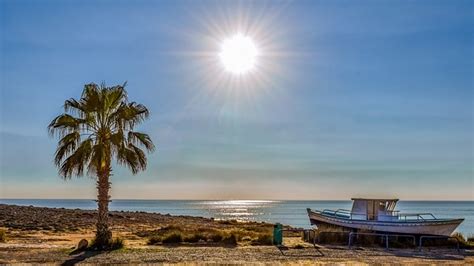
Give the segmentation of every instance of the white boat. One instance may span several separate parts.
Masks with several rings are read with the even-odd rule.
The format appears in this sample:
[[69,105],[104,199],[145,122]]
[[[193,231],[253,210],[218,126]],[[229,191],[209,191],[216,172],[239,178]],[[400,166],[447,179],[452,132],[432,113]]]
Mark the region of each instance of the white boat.
[[365,230],[398,234],[423,235],[450,236],[454,231],[465,219],[439,219],[430,213],[420,213],[416,214],[406,213],[401,213],[394,208],[399,199],[375,199],[353,198],[353,203],[352,210],[345,210],[341,209],[335,210],[322,210],[322,211],[307,209],[309,218],[312,225],[320,226],[323,225],[329,225],[347,228],[353,230]]

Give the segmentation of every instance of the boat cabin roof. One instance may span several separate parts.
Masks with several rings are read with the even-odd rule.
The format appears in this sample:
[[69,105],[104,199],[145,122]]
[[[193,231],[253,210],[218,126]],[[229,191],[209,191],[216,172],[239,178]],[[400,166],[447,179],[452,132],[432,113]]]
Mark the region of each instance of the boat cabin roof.
[[366,198],[351,198],[351,200],[356,201],[354,200],[367,201],[392,201],[396,202],[400,199],[382,199]]

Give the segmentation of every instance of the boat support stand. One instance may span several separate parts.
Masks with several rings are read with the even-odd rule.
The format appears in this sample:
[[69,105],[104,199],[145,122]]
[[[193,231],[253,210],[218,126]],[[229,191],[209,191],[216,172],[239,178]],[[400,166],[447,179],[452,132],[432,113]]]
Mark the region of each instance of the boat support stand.
[[[411,238],[413,241],[413,245],[416,250],[417,244],[416,246],[417,239],[415,235],[404,235],[390,234],[374,233],[370,233],[356,232],[354,231],[349,233],[348,244],[348,246],[349,250],[352,246],[353,242],[353,236],[358,235],[364,235],[381,236],[382,238],[385,242],[385,249],[389,249],[389,237],[402,237]],[[456,249],[459,253],[460,251],[460,243],[458,238],[450,236],[437,236],[427,235],[423,235],[418,237],[419,241],[418,250],[422,252],[423,246],[423,240],[426,239],[444,239],[448,240],[450,239],[454,239],[456,243]]]
[[444,239],[448,240],[450,239],[454,239],[456,243],[456,248],[459,253],[460,251],[460,243],[458,238],[450,236],[420,236],[419,243],[419,251],[422,251],[422,244],[424,239]]
[[384,241],[385,241],[385,248],[388,249],[389,249],[389,237],[402,237],[411,238],[413,241],[413,246],[416,247],[416,237],[413,235],[409,235],[391,234],[373,233],[357,232],[353,231],[349,233],[348,244],[349,250],[352,246],[353,242],[352,240],[354,235],[364,235],[381,236]]

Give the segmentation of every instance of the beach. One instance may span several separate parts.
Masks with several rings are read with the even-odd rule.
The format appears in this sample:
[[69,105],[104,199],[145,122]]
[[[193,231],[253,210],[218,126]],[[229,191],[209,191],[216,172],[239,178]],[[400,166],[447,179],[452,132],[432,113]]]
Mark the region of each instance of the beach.
[[86,263],[213,263],[240,264],[303,264],[326,263],[368,264],[379,263],[418,263],[441,264],[449,263],[470,264],[474,263],[473,253],[468,250],[458,253],[454,248],[432,248],[421,251],[410,249],[391,249],[360,247],[349,249],[345,246],[325,245],[314,247],[310,244],[303,242],[299,236],[285,237],[284,244],[287,248],[282,251],[271,245],[253,244],[253,242],[242,240],[235,245],[205,241],[190,243],[149,245],[148,241],[151,234],[162,228],[179,228],[184,231],[197,230],[213,230],[221,232],[245,232],[250,235],[271,230],[272,224],[260,222],[243,222],[228,220],[223,221],[210,218],[183,216],[175,216],[155,213],[115,211],[110,213],[110,224],[115,237],[119,237],[124,240],[125,248],[108,252],[89,251],[74,253],[74,248],[81,239],[91,240],[94,236],[95,211],[90,210],[20,206],[0,204],[0,227],[6,231],[6,243],[0,243],[0,263],[36,263],[71,264],[79,262]]
[[[293,227],[310,229],[311,227],[307,214],[306,207],[317,210],[332,209],[351,209],[353,203],[349,200],[306,200],[302,201],[288,200],[147,200],[125,199],[114,199],[109,206],[110,211],[140,211],[154,213],[170,214],[176,216],[195,216],[227,220],[238,219],[244,221],[263,221],[271,223],[280,223],[289,225]],[[466,236],[474,235],[474,201],[410,201],[402,200],[397,205],[400,211],[406,213],[432,213],[438,218],[464,218],[465,220],[456,230]],[[98,204],[92,199],[0,199],[0,204],[18,205],[27,206],[31,205],[41,207],[96,210]]]

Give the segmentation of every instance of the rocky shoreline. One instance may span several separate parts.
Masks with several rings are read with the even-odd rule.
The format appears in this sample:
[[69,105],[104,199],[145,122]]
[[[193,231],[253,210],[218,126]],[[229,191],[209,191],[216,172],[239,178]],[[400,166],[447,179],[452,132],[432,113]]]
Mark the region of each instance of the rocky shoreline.
[[[76,231],[86,229],[94,229],[97,212],[93,210],[54,208],[27,206],[23,206],[0,204],[0,227],[10,228],[11,229],[25,231],[36,231],[41,230],[57,232],[61,232]],[[197,225],[215,227],[224,227],[232,225],[223,222],[217,221],[211,218],[184,216],[172,216],[168,214],[150,213],[144,212],[110,211],[109,220],[112,228],[120,228],[125,227],[129,228],[142,227],[156,227],[165,226],[171,224],[179,224],[185,226],[190,226]],[[252,224],[260,224],[265,225],[264,223],[249,223]]]

